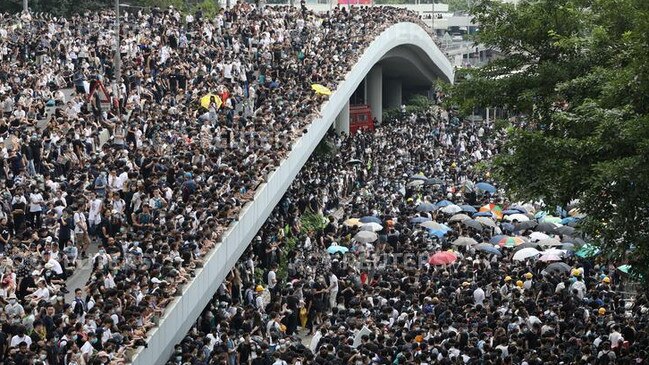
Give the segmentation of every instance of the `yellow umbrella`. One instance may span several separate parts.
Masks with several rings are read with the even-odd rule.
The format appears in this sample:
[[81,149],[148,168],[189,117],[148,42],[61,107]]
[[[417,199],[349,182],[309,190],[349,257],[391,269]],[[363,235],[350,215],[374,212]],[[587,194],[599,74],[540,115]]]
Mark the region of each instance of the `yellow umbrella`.
[[200,102],[201,106],[202,106],[208,110],[213,96],[217,109],[221,107],[222,103],[222,102],[221,98],[217,95],[215,94],[209,93],[200,98]]
[[351,218],[346,220],[345,220],[343,224],[346,226],[351,227],[355,226],[359,226],[361,224],[358,218]]
[[317,94],[326,95],[331,95],[332,93],[332,91],[328,88],[320,84],[312,84],[311,87]]

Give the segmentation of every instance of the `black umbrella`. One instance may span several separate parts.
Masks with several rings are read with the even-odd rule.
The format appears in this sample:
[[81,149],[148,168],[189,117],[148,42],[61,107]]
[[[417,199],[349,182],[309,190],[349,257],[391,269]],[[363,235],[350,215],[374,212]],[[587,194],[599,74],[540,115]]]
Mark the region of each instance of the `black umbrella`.
[[531,221],[520,222],[516,224],[515,225],[516,230],[522,230],[531,229],[537,226],[537,222],[533,220],[529,220]]
[[444,183],[441,179],[435,178],[428,178],[430,179],[426,179],[424,183],[426,185],[443,185]]
[[536,232],[537,231],[542,232],[550,234],[555,234],[556,232],[556,228],[557,228],[554,224],[547,222],[543,222],[539,224],[535,227]]
[[571,271],[571,266],[565,263],[561,262],[550,263],[546,268],[545,271],[549,272],[562,273],[566,273]]
[[562,226],[555,229],[556,233],[563,235],[573,235],[573,234],[576,230],[575,228],[567,226]]
[[526,242],[518,246],[514,247],[513,251],[515,252],[522,249],[527,248],[537,248],[538,246],[539,245],[535,242]]
[[467,227],[472,228],[478,231],[482,231],[483,229],[483,227],[481,223],[475,220],[471,219],[466,219],[461,222],[461,223]]

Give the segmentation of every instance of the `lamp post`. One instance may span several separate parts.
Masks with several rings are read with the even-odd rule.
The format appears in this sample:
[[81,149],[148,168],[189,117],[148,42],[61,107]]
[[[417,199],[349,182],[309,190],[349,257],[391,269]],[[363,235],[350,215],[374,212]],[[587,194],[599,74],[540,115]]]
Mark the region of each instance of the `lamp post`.
[[28,0],[23,0],[23,12],[27,12],[29,11],[28,6]]
[[121,118],[120,82],[121,78],[121,66],[120,43],[120,20],[119,9],[120,7],[119,0],[115,0],[115,10],[116,14],[115,31],[115,53],[114,57],[115,71],[114,75],[115,81],[115,94],[117,98],[117,109],[118,115]]

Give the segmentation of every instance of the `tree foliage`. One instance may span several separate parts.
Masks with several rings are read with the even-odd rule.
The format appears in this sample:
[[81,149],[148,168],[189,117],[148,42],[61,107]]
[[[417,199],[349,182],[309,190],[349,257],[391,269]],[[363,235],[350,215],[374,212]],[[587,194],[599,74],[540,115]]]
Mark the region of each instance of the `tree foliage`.
[[649,279],[649,99],[649,65],[646,61],[649,51],[649,3],[645,0],[523,0],[516,7],[491,0],[480,0],[472,10],[481,27],[476,40],[500,51],[503,56],[486,67],[461,73],[465,80],[450,89],[452,96],[451,102],[466,110],[475,106],[502,107],[524,118],[525,124],[509,130],[508,141],[494,163],[496,174],[516,199],[543,199],[546,203],[565,206],[577,198],[580,210],[588,215],[582,228],[589,238],[603,247],[606,257],[617,263],[630,262],[636,274]]

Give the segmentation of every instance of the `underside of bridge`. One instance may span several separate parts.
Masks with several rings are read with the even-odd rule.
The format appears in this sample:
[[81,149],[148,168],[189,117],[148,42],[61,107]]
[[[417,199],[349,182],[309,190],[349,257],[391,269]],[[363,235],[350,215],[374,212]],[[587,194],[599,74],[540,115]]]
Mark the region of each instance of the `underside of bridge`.
[[349,133],[349,105],[364,104],[369,105],[373,116],[381,123],[384,109],[390,109],[399,107],[414,94],[427,94],[433,87],[438,78],[446,79],[444,74],[436,64],[430,60],[422,49],[409,45],[403,45],[394,48],[385,54],[366,76],[350,99],[349,103],[340,112],[336,119],[335,128],[338,133]]

